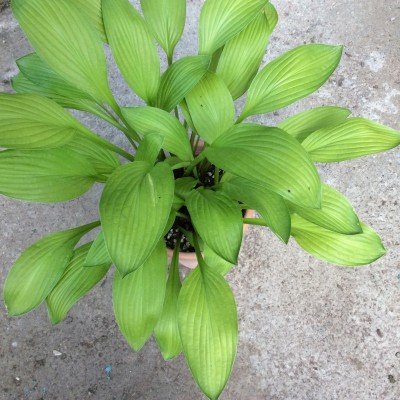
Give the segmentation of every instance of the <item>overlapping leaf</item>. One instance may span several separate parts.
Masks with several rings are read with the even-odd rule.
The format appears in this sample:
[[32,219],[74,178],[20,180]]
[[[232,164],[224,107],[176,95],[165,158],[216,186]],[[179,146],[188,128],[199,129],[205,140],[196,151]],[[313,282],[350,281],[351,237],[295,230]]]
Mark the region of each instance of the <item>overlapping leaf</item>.
[[310,222],[295,214],[292,217],[292,235],[303,249],[320,259],[330,262],[337,265],[348,266],[356,266],[370,264],[387,253],[379,237],[371,228],[364,224],[360,224],[363,232],[355,235],[346,235],[331,231]]
[[123,115],[130,125],[133,128],[142,135],[147,135],[151,133],[157,133],[163,136],[164,140],[163,147],[168,151],[176,155],[182,160],[192,160],[193,156],[187,132],[178,120],[170,114],[160,109],[151,107],[133,107],[122,109]]
[[126,0],[102,0],[102,8],[104,23],[108,40],[114,57],[125,80],[136,93],[140,97],[150,104],[154,102],[156,98],[160,80],[160,65],[157,50],[144,20],[131,4]]
[[193,190],[188,197],[186,203],[188,209],[195,228],[204,242],[216,252],[221,257],[233,264],[236,264],[242,240],[242,215],[237,203],[221,192],[216,192],[209,190],[201,189],[199,190]]
[[279,195],[266,188],[260,184],[243,178],[231,176],[229,179],[223,179],[222,191],[226,193],[231,197],[244,203],[251,208],[259,212],[266,223],[283,241],[287,243],[290,237],[291,221],[289,210],[283,198]]
[[214,73],[208,72],[193,90],[187,95],[186,99],[192,120],[198,133],[207,143],[211,143],[233,125],[235,111],[232,97],[228,89],[221,78]]
[[324,106],[305,111],[283,121],[278,127],[297,139],[299,142],[303,142],[310,134],[320,129],[339,125],[346,121],[346,120],[352,112],[350,110],[343,108],[331,106]]
[[90,189],[96,180],[97,172],[90,162],[84,157],[70,149],[60,148],[48,150],[7,150],[0,153],[0,193],[9,197],[36,202],[57,202],[71,200],[83,194]]
[[162,76],[158,93],[157,106],[169,112],[175,108],[198,83],[206,73],[210,62],[210,57],[206,55],[201,55],[197,56],[190,56],[182,58],[171,65]]
[[362,118],[352,118],[338,126],[321,129],[308,136],[308,137],[303,143],[304,147],[314,161],[323,162],[334,162],[347,160],[381,152],[394,148],[400,144],[400,132],[384,126]]
[[113,100],[108,84],[106,62],[101,37],[87,21],[87,16],[78,5],[68,0],[13,0],[12,5],[14,14],[40,58],[56,73],[61,76],[72,85],[81,89],[100,102],[112,102]]
[[130,345],[135,351],[139,351],[151,335],[156,324],[162,312],[166,288],[167,254],[164,242],[162,240],[156,247],[151,255],[143,265],[135,271],[123,278],[119,272],[115,271],[113,290],[113,300],[114,312],[116,320],[122,333]]
[[164,359],[169,360],[175,357],[181,353],[182,348],[178,325],[178,299],[181,288],[181,284],[179,272],[179,246],[176,246],[170,266],[163,309],[161,316],[155,328],[155,337],[159,346]]
[[353,208],[347,199],[340,193],[334,189],[324,184],[322,194],[322,205],[321,209],[315,209],[305,208],[291,204],[290,208],[303,218],[315,224],[332,231],[348,235],[362,232],[361,224]]
[[320,207],[321,193],[320,179],[315,167],[301,145],[292,137],[280,129],[265,127],[254,124],[238,124],[217,139],[213,144],[204,150],[207,158],[214,164],[226,171],[241,177],[261,184],[270,190],[295,203],[307,207],[316,208]]
[[202,54],[211,54],[244,29],[256,16],[268,2],[268,0],[206,0],[201,11],[199,27],[199,52]]
[[186,17],[186,0],[141,0],[141,6],[146,20],[154,36],[169,58],[172,59],[174,49],[181,37],[184,29]]
[[12,267],[6,279],[4,290],[4,299],[9,315],[15,316],[23,314],[32,310],[42,303],[55,286],[62,276],[73,253],[74,248],[84,234],[96,227],[99,223],[93,223],[76,228],[51,234],[42,238],[24,251]]
[[53,101],[37,95],[31,94],[12,94],[0,93],[0,146],[7,148],[28,149],[47,148],[56,147],[71,141],[79,128],[78,122],[69,114]]
[[84,265],[85,260],[92,243],[88,243],[75,250],[72,257],[61,278],[46,299],[49,317],[52,324],[57,324],[63,320],[76,302],[84,296],[105,276],[111,265],[110,261],[106,264],[94,266],[93,268],[85,268]]
[[285,107],[302,98],[312,93],[322,86],[334,71],[339,63],[342,52],[342,47],[317,44],[310,44],[298,47],[279,57],[270,63],[257,74],[250,86],[245,106],[240,119],[240,121],[251,115],[267,113]]
[[102,0],[72,0],[73,4],[77,6],[84,14],[88,21],[90,26],[94,28],[98,33],[104,42],[108,41],[107,40],[104,28],[103,20],[102,15]]
[[275,12],[269,18],[263,11],[241,32],[225,45],[218,63],[217,74],[221,76],[231,93],[233,98],[237,99],[246,91],[257,72],[263,57],[271,34],[274,26],[274,16],[276,12],[272,5],[268,4]]
[[225,386],[231,372],[236,353],[238,331],[235,301],[231,289],[220,273],[213,272],[208,266],[203,266],[202,270],[196,268],[185,280],[179,296],[178,305],[178,318],[180,335],[185,356],[195,380],[207,397],[214,400],[218,398]]
[[108,252],[105,242],[103,232],[101,231],[93,242],[91,246],[86,255],[83,266],[88,267],[95,267],[101,265],[108,265],[112,263],[111,259]]
[[142,161],[136,161],[120,167],[113,173],[107,182],[100,201],[100,212],[102,227],[108,251],[121,276],[124,276],[140,267],[150,255],[161,238],[169,217],[174,196],[174,178],[170,167],[165,163],[159,163],[154,166]]
[[135,161],[144,161],[153,164],[155,163],[159,154],[162,149],[164,140],[163,136],[157,133],[149,133],[142,139],[140,145],[137,150],[135,156]]

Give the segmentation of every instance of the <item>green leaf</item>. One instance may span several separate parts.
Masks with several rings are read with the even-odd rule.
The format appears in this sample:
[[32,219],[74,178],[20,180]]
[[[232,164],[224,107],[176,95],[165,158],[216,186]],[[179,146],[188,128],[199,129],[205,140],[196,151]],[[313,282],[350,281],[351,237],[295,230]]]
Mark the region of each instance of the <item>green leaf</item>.
[[197,267],[185,280],[179,296],[178,305],[178,324],[184,353],[192,373],[201,390],[211,399],[217,399],[223,390],[230,376],[236,354],[238,330],[236,306],[232,292],[229,286],[222,276],[206,266],[201,270]]
[[83,266],[86,267],[95,267],[101,265],[108,265],[112,263],[112,261],[110,257],[105,243],[104,236],[103,232],[101,231],[93,242],[90,248],[87,253]]
[[7,150],[0,153],[0,193],[6,196],[18,199],[36,202],[58,202],[71,200],[83,194],[90,189],[96,180],[96,171],[90,162],[77,153],[65,148],[56,148],[58,149],[25,151],[21,150]]
[[270,28],[270,32],[272,33],[276,26],[278,22],[279,18],[276,8],[270,2],[265,6],[264,11],[266,17]]
[[135,271],[123,278],[119,272],[115,271],[113,290],[113,300],[114,312],[116,320],[122,333],[130,345],[135,351],[139,351],[151,335],[162,312],[166,288],[167,254],[165,244],[162,240],[156,247],[151,255],[143,265]]
[[321,199],[321,187],[318,172],[307,154],[302,147],[294,138],[277,128],[265,127],[254,124],[238,124],[217,139],[213,144],[204,150],[207,158],[213,163],[225,171],[263,185],[268,189],[297,204],[313,208],[319,208]]
[[69,114],[53,101],[34,94],[12,94],[0,93],[0,147],[19,149],[32,149],[57,147],[71,141],[79,128],[79,123]]
[[207,245],[203,245],[203,249],[204,259],[205,263],[209,266],[212,271],[217,272],[223,275],[225,275],[232,270],[232,269],[235,265],[223,259],[208,246]]
[[57,94],[41,87],[28,80],[22,73],[20,73],[12,79],[12,86],[15,91],[20,94],[36,94],[51,99],[64,108],[73,109],[91,113],[98,116],[103,119],[112,123],[111,117],[97,104],[93,101],[88,99],[70,99]]
[[297,47],[274,60],[261,70],[254,79],[249,89],[245,107],[239,120],[241,121],[251,115],[267,113],[285,107],[309,95],[321,87],[327,80],[335,70],[340,60],[343,48],[340,46],[333,46],[317,44],[310,44]]
[[221,187],[223,192],[227,193],[230,197],[242,202],[259,213],[266,223],[281,240],[287,243],[290,237],[291,225],[291,219],[288,207],[282,197],[266,188],[261,184],[239,177],[232,176],[230,179],[224,179]]
[[154,36],[169,58],[172,59],[175,47],[182,35],[184,29],[186,17],[186,0],[141,0],[141,6],[147,23]]
[[400,144],[400,132],[384,126],[362,118],[352,118],[338,126],[321,129],[311,134],[303,143],[304,147],[314,161],[321,162],[334,162],[347,160],[381,152],[394,148]]
[[74,3],[85,16],[90,26],[94,28],[98,33],[103,41],[106,42],[107,40],[105,32],[103,23],[102,10],[102,0],[73,0]]
[[315,224],[325,228],[331,231],[349,235],[354,234],[361,233],[362,229],[358,218],[353,208],[347,199],[340,193],[334,189],[324,184],[322,187],[322,205],[321,209],[311,209],[291,204],[290,208],[303,218]]
[[206,55],[200,55],[196,56],[190,56],[181,58],[170,66],[162,76],[161,79],[158,95],[157,106],[169,112],[173,110],[185,97],[198,83],[206,73],[210,62],[210,57]]
[[55,286],[60,279],[73,253],[74,248],[84,234],[99,225],[97,222],[64,231],[50,234],[44,237],[32,245],[24,251],[15,263],[8,274],[4,288],[4,302],[10,316],[15,316],[29,312],[41,304]]
[[100,202],[100,212],[102,227],[106,243],[110,256],[121,275],[124,276],[140,267],[150,255],[161,238],[169,217],[174,196],[174,178],[170,167],[165,163],[159,163],[154,166],[142,161],[136,161],[120,167],[112,174],[105,186]]
[[65,318],[72,307],[75,303],[89,292],[100,280],[104,278],[110,267],[111,263],[96,266],[92,268],[84,268],[85,259],[92,243],[88,243],[75,250],[72,257],[61,278],[46,299],[49,317],[52,324],[57,324]]
[[246,92],[250,84],[257,72],[266,50],[269,38],[273,30],[265,13],[261,12],[256,17],[243,31],[229,41],[225,45],[220,58],[216,72],[224,81],[234,99],[238,98]]
[[348,109],[331,106],[324,106],[305,111],[283,121],[278,127],[297,139],[301,143],[313,132],[323,128],[336,126],[346,121],[351,113]]
[[182,177],[184,178],[179,178],[175,180],[175,194],[177,195],[184,200],[188,197],[192,190],[192,189],[200,182],[192,177]]
[[169,271],[163,310],[154,331],[156,340],[160,348],[162,354],[165,360],[169,360],[175,357],[181,353],[182,349],[178,326],[178,299],[181,288],[181,284],[179,272],[179,246],[177,246],[174,252]]
[[327,261],[337,265],[346,266],[356,266],[370,264],[387,253],[379,237],[371,228],[364,224],[361,224],[363,233],[352,235],[346,235],[331,231],[310,222],[295,214],[292,217],[292,235],[300,246],[306,251],[319,259]]
[[233,264],[236,264],[241,244],[243,232],[242,229],[242,215],[237,203],[221,192],[215,192],[211,190],[199,189],[191,192],[187,199],[186,204],[196,230],[204,242],[211,248],[221,257]]
[[199,27],[199,52],[202,54],[211,54],[221,47],[245,28],[256,16],[268,2],[267,0],[206,0],[201,11]]
[[208,143],[212,143],[215,139],[226,131],[234,124],[235,110],[232,97],[228,89],[220,77],[213,73],[209,72],[204,77],[199,83],[186,97],[187,104],[195,127],[199,135]]
[[114,153],[106,149],[98,143],[92,141],[91,139],[80,134],[79,134],[74,137],[74,139],[64,146],[64,149],[69,149],[86,159],[92,166],[95,170],[98,175],[107,175],[112,173],[116,168],[120,166],[120,162]]
[[160,152],[163,146],[164,137],[157,133],[150,133],[143,138],[136,152],[135,161],[145,161],[151,164],[155,163]]
[[38,55],[55,73],[61,76],[72,85],[79,88],[100,102],[112,102],[113,100],[108,84],[106,59],[104,54],[102,41],[100,36],[87,21],[87,17],[77,5],[68,0],[28,0],[13,0],[12,4],[14,14]]
[[183,161],[194,159],[187,132],[178,120],[167,112],[157,108],[149,107],[131,107],[129,108],[123,108],[122,112],[125,118],[131,127],[143,135],[146,135],[155,132],[163,136],[164,140],[163,147],[168,151],[176,155]]
[[25,77],[36,85],[38,85],[49,93],[53,93],[66,98],[75,99],[90,99],[89,95],[70,84],[62,77],[49,68],[49,66],[44,63],[36,53],[31,53],[17,60],[16,62],[21,72]]
[[125,80],[137,95],[150,104],[154,102],[157,95],[160,79],[160,65],[157,50],[144,20],[131,4],[126,0],[102,0],[103,18],[108,40],[116,62]]

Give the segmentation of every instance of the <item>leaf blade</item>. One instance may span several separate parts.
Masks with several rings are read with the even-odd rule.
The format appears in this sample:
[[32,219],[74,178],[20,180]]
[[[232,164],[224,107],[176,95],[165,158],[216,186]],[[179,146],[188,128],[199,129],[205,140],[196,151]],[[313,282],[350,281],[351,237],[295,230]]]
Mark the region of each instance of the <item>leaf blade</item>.
[[261,70],[254,79],[249,89],[244,109],[239,119],[241,121],[251,115],[268,113],[287,106],[319,89],[327,80],[334,71],[339,63],[343,48],[340,46],[332,46],[316,44],[310,44],[297,47],[274,60]]
[[100,214],[106,245],[111,258],[121,275],[124,276],[140,267],[150,255],[161,238],[169,217],[174,196],[174,181],[172,171],[166,163],[159,163],[154,166],[142,161],[135,162],[121,166],[113,174],[106,183],[100,202]]
[[139,351],[151,335],[154,328],[160,316],[162,311],[166,287],[166,279],[167,257],[165,243],[160,242],[146,262],[140,268],[123,278],[116,269],[115,271],[113,289],[113,304],[115,317],[121,332],[129,344],[135,351]]
[[237,321],[235,300],[229,286],[221,275],[206,268],[202,271],[197,267],[184,281],[178,301],[178,317],[179,329],[185,356],[195,380],[203,392],[211,399],[217,399],[223,390],[230,375],[236,354],[237,340]]

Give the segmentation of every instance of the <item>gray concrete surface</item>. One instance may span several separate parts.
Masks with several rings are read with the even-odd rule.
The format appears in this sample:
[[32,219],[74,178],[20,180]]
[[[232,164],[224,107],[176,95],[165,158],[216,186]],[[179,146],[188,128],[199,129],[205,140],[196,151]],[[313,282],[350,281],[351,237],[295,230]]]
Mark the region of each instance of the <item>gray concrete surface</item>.
[[[240,345],[233,375],[221,399],[274,400],[395,400],[400,398],[400,178],[400,151],[395,150],[385,154],[336,165],[321,166],[320,171],[325,180],[348,196],[363,219],[380,232],[389,254],[374,265],[358,269],[339,268],[315,260],[292,243],[285,247],[267,231],[260,228],[251,228],[245,240],[238,267],[228,276],[237,298],[240,320]],[[182,356],[168,364],[163,361],[154,342],[150,341],[140,353],[134,354],[122,338],[114,322],[111,305],[111,278],[109,277],[75,308],[65,322],[53,329],[47,321],[44,308],[19,319],[7,319],[4,307],[0,305],[0,399],[114,400],[186,400],[203,398],[192,381]],[[323,104],[337,104],[350,107],[356,115],[366,116],[399,129],[400,89],[400,4],[398,0],[335,0],[275,0],[281,20],[272,40],[266,60],[303,42],[341,43],[347,47],[341,66],[326,86],[311,97],[274,115],[261,118],[263,122],[277,122],[299,110]],[[91,220],[97,216],[98,187],[90,193],[68,204],[36,205],[0,198],[1,265],[0,280],[2,284],[11,264],[25,247],[46,233]],[[0,15],[0,90],[10,90],[9,80],[16,72],[14,60],[30,49],[9,12],[6,8]],[[197,17],[202,1],[193,0],[189,2],[188,25],[178,54],[187,54],[195,51]],[[111,78],[116,95],[124,103],[135,101],[112,66]],[[87,118],[89,124],[112,137],[115,132]],[[104,369],[109,366],[113,369],[108,377]],[[62,356],[54,356],[53,350],[61,352]]]

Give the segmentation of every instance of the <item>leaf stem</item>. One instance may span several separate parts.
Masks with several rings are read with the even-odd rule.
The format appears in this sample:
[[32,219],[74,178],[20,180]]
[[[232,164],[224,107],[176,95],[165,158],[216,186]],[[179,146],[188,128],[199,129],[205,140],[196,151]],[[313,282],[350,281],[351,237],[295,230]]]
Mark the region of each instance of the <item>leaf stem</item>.
[[243,218],[243,222],[246,224],[262,226],[267,226],[266,222],[263,219],[259,218]]
[[193,171],[194,167],[202,161],[204,160],[205,156],[204,152],[201,152],[191,163],[187,168],[185,173],[184,176],[188,176]]

